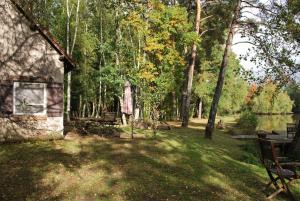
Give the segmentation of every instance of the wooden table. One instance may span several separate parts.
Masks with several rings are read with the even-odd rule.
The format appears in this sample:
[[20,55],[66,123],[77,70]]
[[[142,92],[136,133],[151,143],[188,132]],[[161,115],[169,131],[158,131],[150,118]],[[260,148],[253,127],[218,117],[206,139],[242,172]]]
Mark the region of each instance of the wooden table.
[[261,137],[271,141],[276,145],[281,147],[284,148],[284,147],[289,145],[293,140],[294,139],[289,139],[286,134],[276,133],[276,135],[274,131],[272,131],[272,134],[268,134],[267,132],[263,131],[259,131],[258,135],[261,135]]
[[288,144],[292,142],[294,140],[286,138],[284,139],[269,139],[273,141],[271,142],[274,142],[276,144]]
[[285,130],[272,130],[272,134],[279,135],[283,135],[287,136],[287,131]]

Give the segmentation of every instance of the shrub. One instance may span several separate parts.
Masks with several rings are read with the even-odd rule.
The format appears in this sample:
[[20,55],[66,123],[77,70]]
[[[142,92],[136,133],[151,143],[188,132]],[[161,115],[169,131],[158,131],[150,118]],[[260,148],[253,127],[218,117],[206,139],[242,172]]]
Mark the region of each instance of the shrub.
[[238,122],[238,126],[241,128],[245,128],[245,129],[253,131],[254,130],[255,130],[258,124],[258,120],[256,115],[250,111],[248,110],[241,112],[240,118]]

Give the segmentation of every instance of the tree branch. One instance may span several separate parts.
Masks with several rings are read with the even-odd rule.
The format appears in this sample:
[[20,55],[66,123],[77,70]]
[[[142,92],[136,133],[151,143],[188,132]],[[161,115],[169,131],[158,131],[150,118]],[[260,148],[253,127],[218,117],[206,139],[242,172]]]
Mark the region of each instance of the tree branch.
[[273,14],[277,14],[275,12],[267,8],[261,4],[255,5],[247,1],[243,1],[241,2],[247,4],[247,6],[242,6],[242,9],[247,8],[256,8],[260,10],[269,12]]
[[205,17],[200,20],[200,22],[202,22],[214,16],[212,15]]
[[199,35],[199,37],[201,37],[206,33],[209,31],[214,30],[216,29],[208,29],[204,31],[202,31]]
[[256,44],[250,41],[241,41],[237,42],[231,45],[233,46],[239,44],[250,44],[256,46]]

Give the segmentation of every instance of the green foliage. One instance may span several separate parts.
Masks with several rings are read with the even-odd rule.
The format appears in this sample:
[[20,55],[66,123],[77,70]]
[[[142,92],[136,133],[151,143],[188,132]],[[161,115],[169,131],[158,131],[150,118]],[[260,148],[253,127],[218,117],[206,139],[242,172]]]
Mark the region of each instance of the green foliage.
[[220,114],[231,114],[240,112],[242,108],[245,104],[246,97],[248,92],[248,85],[246,81],[242,79],[239,73],[241,67],[235,55],[231,55],[229,59],[229,61],[227,69],[225,82],[222,93],[218,108]]
[[[186,65],[184,55],[181,50],[185,46],[194,41],[197,41],[193,35],[191,25],[188,21],[188,16],[186,11],[183,7],[177,6],[168,7],[157,1],[152,1],[151,4],[153,9],[145,13],[148,16],[146,24],[142,14],[135,11],[132,11],[122,22],[122,26],[127,26],[136,31],[140,49],[137,58],[139,64],[136,70],[135,79],[141,90],[141,98],[148,111],[145,117],[149,119],[150,113],[157,113],[152,110],[158,111],[167,95],[176,89],[176,82],[182,75],[183,70]],[[133,77],[132,73],[127,75],[128,76]],[[144,29],[140,29],[142,25]]]
[[253,134],[253,132],[256,128],[258,124],[258,120],[256,115],[251,111],[249,110],[245,110],[240,114],[240,118],[237,123],[238,127],[242,129],[243,129],[243,134]]
[[268,82],[262,86],[262,88],[260,92],[253,100],[253,104],[252,108],[253,112],[258,113],[272,114],[273,113],[290,113],[292,110],[293,105],[293,101],[290,98],[287,93],[279,90],[272,82]]
[[294,120],[292,115],[257,115],[258,121],[258,122],[257,130],[262,130],[266,131],[271,132],[274,130],[286,130],[286,127],[287,123],[292,123],[297,117]]
[[292,100],[290,99],[289,95],[285,92],[280,92],[276,97],[273,104],[273,113],[282,113],[287,114],[285,113],[290,113],[292,112],[293,104],[294,104]]
[[[239,72],[241,68],[239,62],[234,54],[231,54],[229,59],[225,82],[220,102],[218,108],[218,114],[231,114],[239,112],[245,104],[245,99],[247,95],[248,85],[246,81],[242,79]],[[194,91],[196,95],[202,99],[204,106],[204,115],[207,115],[212,101],[219,71],[220,62],[222,61],[222,57],[223,51],[219,44],[216,44],[212,49],[211,55],[212,55],[211,59],[202,62],[201,67],[201,74],[197,80],[194,87]]]
[[287,92],[291,99],[294,103],[293,112],[300,112],[300,85],[296,83],[290,83],[292,84],[288,85],[285,91]]
[[[298,58],[300,54],[299,44],[300,45],[299,35],[300,31],[299,10],[299,1],[291,0],[286,2],[276,1],[272,1],[262,4],[261,2],[259,7],[260,19],[256,18],[252,19],[242,35],[246,35],[253,45],[252,48],[254,54],[245,56],[252,61],[255,61],[257,65],[264,73],[264,75],[256,78],[260,80],[265,80],[271,78],[279,85],[285,85],[295,78],[294,76],[299,70],[300,64]],[[264,21],[263,25],[259,22]]]
[[256,115],[252,112],[250,110],[246,110],[244,111],[240,114],[240,118],[238,122],[239,123],[237,123],[240,128],[243,128],[253,131],[255,130],[258,124],[258,120]]

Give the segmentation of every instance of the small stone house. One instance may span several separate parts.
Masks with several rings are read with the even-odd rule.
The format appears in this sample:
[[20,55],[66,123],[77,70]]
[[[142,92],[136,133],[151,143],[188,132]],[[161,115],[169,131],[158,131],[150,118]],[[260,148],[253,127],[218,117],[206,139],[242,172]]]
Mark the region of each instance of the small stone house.
[[64,74],[72,70],[75,65],[73,61],[61,47],[50,33],[39,25],[28,15],[24,11],[14,0],[0,0],[0,142],[15,141],[30,139],[54,139],[63,138],[63,134],[64,80]]

